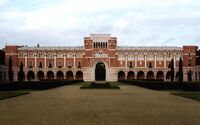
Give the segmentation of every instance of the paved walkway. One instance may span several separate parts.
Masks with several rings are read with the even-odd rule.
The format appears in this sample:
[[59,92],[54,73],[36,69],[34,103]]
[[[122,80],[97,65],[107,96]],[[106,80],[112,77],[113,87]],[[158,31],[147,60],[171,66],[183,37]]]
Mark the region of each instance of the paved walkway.
[[122,85],[120,90],[91,89],[83,90],[79,89],[80,85],[69,85],[67,86],[61,87],[54,89],[42,91],[34,92],[30,94],[18,97],[0,101],[0,124],[5,125],[65,125],[125,125],[171,125],[200,125],[200,102],[168,94],[168,92],[163,92],[150,90],[134,86],[126,85]]

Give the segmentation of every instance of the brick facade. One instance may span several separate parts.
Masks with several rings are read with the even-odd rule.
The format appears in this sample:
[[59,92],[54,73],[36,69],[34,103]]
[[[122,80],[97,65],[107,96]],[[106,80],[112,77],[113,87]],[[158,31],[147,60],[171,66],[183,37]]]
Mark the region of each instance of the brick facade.
[[13,58],[13,64],[14,80],[18,79],[19,66],[22,63],[24,67],[25,79],[26,80],[53,79],[82,79],[86,81],[95,81],[96,75],[96,65],[100,62],[104,63],[105,71],[105,81],[116,81],[119,79],[135,79],[139,78],[143,79],[162,79],[166,81],[169,80],[168,72],[171,70],[168,67],[170,64],[171,59],[174,59],[175,77],[177,77],[178,67],[180,57],[184,58],[183,59],[184,73],[184,81],[188,81],[188,74],[191,74],[191,81],[199,81],[199,70],[196,65],[196,54],[198,47],[196,46],[170,47],[146,47],[124,46],[117,46],[117,38],[113,37],[109,34],[91,34],[90,36],[84,38],[84,46],[51,47],[39,47],[41,46],[30,47],[22,46],[24,47],[15,46],[11,46],[7,45],[5,48],[6,54],[6,64],[8,67],[8,62],[11,55]]

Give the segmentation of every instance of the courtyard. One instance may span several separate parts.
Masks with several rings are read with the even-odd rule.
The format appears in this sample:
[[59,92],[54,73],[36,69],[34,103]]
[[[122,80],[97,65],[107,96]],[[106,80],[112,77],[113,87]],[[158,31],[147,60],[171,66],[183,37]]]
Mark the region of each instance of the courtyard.
[[96,125],[94,124],[101,125],[134,125],[161,125],[200,125],[200,102],[198,101],[181,97],[172,95],[167,91],[157,91],[143,88],[131,85],[124,84],[120,85],[120,89],[80,89],[80,84],[73,84],[52,89],[40,91],[33,91],[29,94],[13,98],[2,100],[0,100],[0,118],[1,124],[6,125],[13,125],[11,124],[20,125],[26,124],[33,125],[53,125],[57,124],[62,125]]

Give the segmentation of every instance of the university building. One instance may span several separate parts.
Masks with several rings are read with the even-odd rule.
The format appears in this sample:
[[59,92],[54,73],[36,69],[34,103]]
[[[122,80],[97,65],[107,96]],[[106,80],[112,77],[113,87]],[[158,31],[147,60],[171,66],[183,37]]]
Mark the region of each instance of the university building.
[[13,63],[13,68],[14,80],[17,81],[18,79],[18,74],[20,65],[23,65],[24,75],[25,75],[24,80],[35,80],[35,81],[43,79],[66,79],[70,80],[75,79],[82,79],[85,81],[94,81],[98,80],[103,81],[115,81],[123,79],[160,79],[166,81],[170,80],[170,73],[171,59],[175,60],[174,61],[175,73],[175,81],[178,77],[179,58],[183,58],[183,69],[184,81],[200,81],[200,69],[197,65],[196,60],[198,46],[169,47],[171,46],[150,47],[152,46],[145,47],[141,46],[117,46],[117,37],[114,37],[109,34],[90,34],[90,36],[84,38],[84,46],[70,46],[50,47],[46,46],[42,47],[38,45],[33,47],[12,45],[6,45],[5,50],[5,60],[6,66],[8,66],[10,57],[12,57]]

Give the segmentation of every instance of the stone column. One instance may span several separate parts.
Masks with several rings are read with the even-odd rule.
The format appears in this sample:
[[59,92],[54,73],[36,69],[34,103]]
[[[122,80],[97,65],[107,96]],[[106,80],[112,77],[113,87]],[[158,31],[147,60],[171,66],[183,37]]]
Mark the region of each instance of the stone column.
[[[16,70],[13,75],[13,81],[18,81],[18,72]],[[6,77],[8,74],[4,74],[7,75],[1,78],[3,79],[6,81],[7,80]],[[3,75],[3,74],[2,73],[2,75]],[[5,77],[6,78],[4,78],[4,77]]]
[[76,60],[75,59],[75,55],[76,57],[75,53],[73,54],[74,58],[74,63],[73,67],[75,68]]
[[28,81],[27,76],[27,72],[24,72],[25,76],[25,79],[23,80]]
[[64,69],[66,66],[66,55],[64,55]]
[[125,66],[127,69],[127,62],[128,56],[126,52],[125,57]]
[[137,68],[137,55],[135,55],[135,68]]
[[48,72],[44,71],[44,79],[47,79],[47,73]]
[[25,55],[25,67],[27,67],[27,55]]
[[56,67],[56,56],[54,56],[54,67]]
[[57,75],[56,71],[52,72],[54,73],[54,79],[57,79]]
[[166,68],[166,54],[164,54],[164,68]]
[[35,55],[35,67],[37,67],[37,55]]
[[147,55],[145,53],[145,69],[147,66]]
[[174,57],[174,68],[176,68],[176,56],[174,55],[173,59]]
[[48,55],[45,54],[44,66],[46,69],[46,59],[47,57],[46,56]]
[[156,68],[157,55],[155,53],[154,58],[154,67]]
[[137,71],[135,71],[134,74],[134,79],[137,79]]
[[163,72],[164,81],[166,81],[166,71]]

